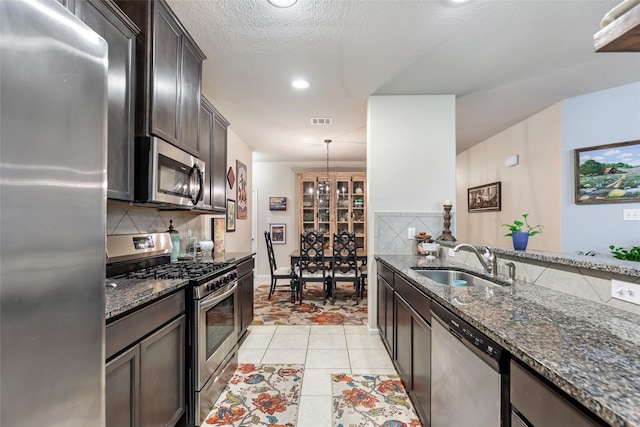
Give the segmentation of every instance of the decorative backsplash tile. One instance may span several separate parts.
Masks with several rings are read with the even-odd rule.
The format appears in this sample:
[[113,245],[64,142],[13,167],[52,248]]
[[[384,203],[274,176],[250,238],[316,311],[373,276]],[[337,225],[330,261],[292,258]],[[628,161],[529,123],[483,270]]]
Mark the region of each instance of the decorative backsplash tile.
[[192,230],[193,236],[199,239],[210,240],[210,236],[204,236],[205,228],[203,222],[203,218],[200,214],[187,211],[162,211],[152,208],[126,207],[114,205],[107,206],[107,226],[106,224],[107,235],[113,235],[143,233],[158,232],[166,232],[169,227],[169,221],[173,219],[173,226],[182,236],[186,237],[189,229]]
[[[553,289],[562,292],[607,305],[633,313],[640,314],[640,306],[616,299],[611,297],[611,279],[623,280],[635,283],[640,283],[640,279],[623,275],[597,271],[533,260],[511,259],[507,257],[498,257],[498,272],[501,277],[506,277],[507,271],[506,262],[513,262],[516,267],[516,279],[522,281]],[[476,256],[466,251],[457,252],[454,258],[449,257],[446,251],[441,250],[441,256],[446,260],[478,269],[482,268]]]
[[[408,238],[407,230],[410,228],[415,228],[416,233],[423,231],[432,236],[434,239],[442,233],[444,225],[443,212],[376,212],[374,215],[374,229],[375,253],[385,254],[409,255],[413,254],[415,241]],[[452,214],[452,229],[455,229],[454,222],[454,214]]]

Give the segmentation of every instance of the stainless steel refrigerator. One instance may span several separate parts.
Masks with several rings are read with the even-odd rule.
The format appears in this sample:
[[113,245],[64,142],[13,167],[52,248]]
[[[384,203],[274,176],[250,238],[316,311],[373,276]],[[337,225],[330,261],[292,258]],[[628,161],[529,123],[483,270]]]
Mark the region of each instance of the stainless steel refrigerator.
[[7,427],[51,426],[82,427],[104,426],[104,291],[106,188],[107,43],[54,0],[0,0],[0,425]]

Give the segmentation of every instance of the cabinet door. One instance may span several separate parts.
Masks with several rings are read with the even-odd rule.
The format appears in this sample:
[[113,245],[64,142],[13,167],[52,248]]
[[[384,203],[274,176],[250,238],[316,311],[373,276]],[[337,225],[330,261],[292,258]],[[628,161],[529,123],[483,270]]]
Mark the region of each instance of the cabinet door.
[[381,336],[390,356],[394,359],[395,355],[394,350],[393,311],[393,290],[387,282],[380,276],[378,276],[378,324]]
[[140,342],[140,349],[141,382],[140,389],[140,411],[141,425],[145,427],[154,426],[175,426],[185,410],[185,315],[183,315]]
[[154,2],[153,51],[151,77],[152,94],[151,99],[151,133],[177,146],[179,135],[179,112],[181,47],[182,41],[180,28],[161,2]]
[[254,311],[253,310],[253,298],[254,294],[253,289],[253,272],[240,278],[238,283],[241,303],[241,327],[240,336],[242,336],[250,325],[253,320]]
[[203,209],[212,209],[212,194],[213,178],[212,174],[213,160],[212,156],[213,130],[214,115],[213,111],[208,107],[209,103],[204,97],[201,101],[200,115],[199,134],[200,160],[205,162],[204,185],[203,202],[204,204]]
[[179,144],[186,151],[197,157],[200,156],[199,138],[198,127],[200,112],[201,89],[200,85],[201,77],[201,61],[198,55],[185,36],[182,39],[180,80],[181,84],[180,97],[179,128]]
[[76,1],[76,15],[84,22],[107,41],[109,48],[108,57],[109,61],[108,70],[108,152],[107,169],[108,185],[107,198],[131,201],[133,196],[134,104],[134,66],[136,34],[140,31],[109,1],[94,1]]
[[396,294],[395,303],[395,340],[396,358],[395,356],[396,368],[408,392],[412,389],[411,377],[412,351],[412,319],[411,310],[407,303],[400,297]]
[[105,385],[106,392],[105,396],[106,410],[106,427],[132,427],[141,426],[139,418],[140,374],[140,345],[135,346],[106,364]]
[[411,377],[412,389],[410,393],[423,425],[430,425],[431,389],[431,328],[425,321],[413,314],[412,319],[412,368]]
[[226,211],[226,191],[227,185],[226,181],[227,167],[227,129],[228,123],[222,118],[216,114],[214,122],[213,133],[213,157],[212,184],[212,210],[222,212]]

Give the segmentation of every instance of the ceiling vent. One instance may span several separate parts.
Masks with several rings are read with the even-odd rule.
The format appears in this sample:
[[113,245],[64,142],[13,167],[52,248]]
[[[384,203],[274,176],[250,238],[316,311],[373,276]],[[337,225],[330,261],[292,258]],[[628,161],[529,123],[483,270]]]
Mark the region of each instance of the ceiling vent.
[[311,125],[331,125],[332,123],[332,118],[310,118]]

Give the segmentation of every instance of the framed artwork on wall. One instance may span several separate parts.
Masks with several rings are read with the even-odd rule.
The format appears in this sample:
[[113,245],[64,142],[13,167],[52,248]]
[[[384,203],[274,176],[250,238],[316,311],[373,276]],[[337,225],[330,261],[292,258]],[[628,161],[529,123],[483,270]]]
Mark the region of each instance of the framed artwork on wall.
[[501,211],[501,182],[495,182],[489,184],[468,188],[468,212],[476,212],[497,211]]
[[235,177],[232,166],[231,168],[230,166],[227,175],[227,179],[230,189],[233,189],[235,181]]
[[575,204],[591,204],[625,202],[623,203],[640,202],[640,140],[632,141],[582,148],[574,150],[575,164]]
[[269,210],[272,211],[286,211],[287,199],[286,197],[269,197]]
[[272,244],[286,244],[286,224],[270,224],[270,232],[271,236]]
[[226,222],[225,218],[211,218],[211,225],[212,235],[211,237],[214,245],[213,250],[213,254],[215,255],[224,253],[224,245],[225,223]]
[[236,201],[231,199],[227,199],[226,225],[226,231],[231,232],[235,231],[236,227]]
[[246,165],[236,159],[237,187],[237,219],[247,219],[247,180],[248,178]]

